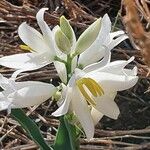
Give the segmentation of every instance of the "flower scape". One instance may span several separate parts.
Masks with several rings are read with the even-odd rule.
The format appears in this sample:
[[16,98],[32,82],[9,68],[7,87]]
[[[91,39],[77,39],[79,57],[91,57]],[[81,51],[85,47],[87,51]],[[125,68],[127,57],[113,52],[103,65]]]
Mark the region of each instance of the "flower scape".
[[[129,37],[122,31],[111,32],[111,22],[109,17],[106,13],[102,18],[98,19],[87,28],[77,39],[74,31],[68,20],[64,16],[60,17],[60,24],[56,26],[51,30],[50,28],[44,20],[44,12],[49,9],[43,8],[38,11],[36,16],[37,22],[40,28],[41,32],[38,31],[30,26],[24,21],[18,28],[18,34],[23,43],[20,47],[28,51],[27,53],[16,54],[0,58],[0,65],[5,67],[12,68],[16,70],[9,79],[0,74],[0,86],[4,90],[0,92],[0,110],[7,110],[9,114],[16,109],[24,108],[41,104],[51,97],[57,97],[58,109],[51,114],[54,116],[60,118],[60,126],[58,130],[57,136],[53,146],[49,146],[50,149],[59,149],[59,147],[65,145],[60,137],[66,133],[62,133],[61,126],[67,126],[63,131],[68,132],[66,136],[68,136],[77,139],[85,133],[87,140],[91,140],[94,136],[95,125],[101,120],[104,115],[113,119],[117,119],[120,113],[119,108],[114,100],[118,91],[122,91],[132,87],[138,82],[137,67],[130,69],[125,68],[127,65],[135,59],[132,57],[128,60],[123,60],[111,61],[111,50],[120,43]],[[52,63],[53,63],[61,80],[60,85],[56,87],[54,84],[37,81],[29,81],[17,82],[16,79],[19,74],[26,71],[32,71],[43,67]],[[41,147],[43,146],[32,136],[30,137]],[[69,144],[71,145],[69,149],[79,149],[73,144]],[[59,143],[60,138],[63,144]],[[31,132],[29,128],[27,132]],[[60,97],[56,95],[61,94]]]

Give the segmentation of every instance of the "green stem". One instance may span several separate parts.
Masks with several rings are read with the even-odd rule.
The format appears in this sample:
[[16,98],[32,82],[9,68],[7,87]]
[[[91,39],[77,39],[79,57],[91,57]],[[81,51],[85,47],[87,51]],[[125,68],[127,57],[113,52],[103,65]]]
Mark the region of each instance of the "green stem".
[[71,57],[73,61],[73,59],[74,57],[78,55],[78,53],[74,52]]
[[56,134],[56,139],[53,147],[54,149],[55,150],[78,150],[79,148],[79,141],[76,134],[76,128],[75,126],[70,124],[67,118],[67,116],[62,116],[58,119],[60,120],[60,125],[58,129],[57,136]]
[[71,75],[71,71],[72,67],[71,69],[72,61],[72,57],[69,55],[67,55],[67,62],[66,66],[67,72],[67,83],[70,79]]
[[67,64],[67,62],[59,57],[57,56],[55,56],[54,60],[57,61],[61,62],[65,64]]
[[[66,115],[59,117],[60,123],[60,127],[59,125],[58,131],[57,133],[55,142],[53,147],[54,149],[55,150],[60,150],[58,149],[65,150],[78,150],[79,148],[79,142],[77,133],[77,129],[75,125],[73,125],[70,123],[70,119],[68,119],[67,115]],[[67,81],[68,83],[70,79],[72,74],[71,70],[72,68],[72,61],[75,56],[74,57],[70,55],[67,55],[67,62],[65,63],[67,74]]]

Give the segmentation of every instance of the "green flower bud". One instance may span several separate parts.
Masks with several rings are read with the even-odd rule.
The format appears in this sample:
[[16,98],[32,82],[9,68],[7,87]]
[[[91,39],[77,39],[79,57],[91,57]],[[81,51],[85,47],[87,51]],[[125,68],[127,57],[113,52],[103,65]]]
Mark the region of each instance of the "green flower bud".
[[101,22],[100,19],[97,19],[94,23],[89,26],[81,35],[78,40],[76,44],[75,52],[78,54],[80,54],[84,51],[89,47],[90,47],[90,45],[94,42],[97,37],[101,26]]
[[67,54],[69,53],[71,49],[71,45],[69,40],[66,36],[61,30],[60,28],[56,31],[55,35],[55,39],[57,46],[59,49],[60,50],[64,53]]
[[68,20],[63,16],[60,18],[60,26],[61,30],[69,40],[72,47],[73,41],[73,36],[74,32]]

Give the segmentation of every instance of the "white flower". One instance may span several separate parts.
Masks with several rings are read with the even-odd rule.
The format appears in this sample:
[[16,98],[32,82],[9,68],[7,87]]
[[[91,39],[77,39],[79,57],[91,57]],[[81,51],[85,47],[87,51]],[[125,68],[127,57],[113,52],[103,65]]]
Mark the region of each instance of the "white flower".
[[0,92],[0,111],[3,110],[8,109],[9,112],[11,109],[12,108],[23,108],[31,106],[38,105],[50,98],[57,90],[58,89],[51,84],[45,83],[44,83],[36,81],[32,81],[16,82],[12,79],[8,79],[4,77],[0,74],[0,87],[4,90]]
[[26,45],[21,47],[24,47],[30,50],[31,52],[28,53],[18,54],[7,56],[0,58],[0,65],[5,66],[11,68],[18,69],[23,71],[32,70],[38,69],[52,62],[53,61],[55,56],[54,43],[53,33],[52,32],[44,20],[44,13],[47,8],[43,8],[41,9],[40,9],[36,16],[37,21],[40,28],[42,32],[42,34],[33,28],[26,24],[28,23],[25,22],[23,23],[19,26],[18,31],[19,36],[21,39]]
[[[69,37],[72,37],[67,39],[67,35],[65,35],[63,23],[60,23],[60,26],[56,26],[53,30],[53,31],[55,38],[55,48],[57,55],[58,56],[62,59],[67,61],[67,57],[68,53],[71,56],[75,55],[79,55],[78,59],[77,60],[77,56],[73,58],[72,65],[72,73],[77,66],[77,64],[80,68],[84,68],[89,65],[97,62],[102,59],[105,55],[106,51],[110,51],[112,49],[117,45],[124,40],[128,38],[127,35],[125,35],[123,31],[111,32],[111,22],[107,14],[101,19],[98,19],[92,24],[82,33],[77,41],[76,42],[75,34],[71,26],[69,26],[67,20],[66,21],[67,26],[66,26],[65,30],[69,29]],[[57,61],[54,64],[59,75],[62,81],[65,83],[67,82],[66,75],[66,69],[65,65]],[[63,16],[60,20],[60,22],[65,22],[65,20]],[[61,33],[61,37],[57,38],[58,36],[58,32],[60,36],[60,32]],[[71,39],[71,44],[69,44],[70,39]],[[69,47],[67,48],[65,52],[65,47]]]
[[98,34],[96,38],[92,44],[79,56],[79,60],[78,62],[79,66],[82,66],[82,68],[86,67],[86,66],[96,62],[103,58],[105,54],[105,50],[111,51],[109,50],[111,50],[120,43],[124,40],[128,38],[127,35],[125,35],[123,31],[111,32],[111,22],[108,15],[106,13],[101,20],[101,26],[98,32]]
[[132,69],[125,69],[124,67],[134,59],[133,57],[131,58],[127,61],[119,60],[120,61],[109,62],[109,54],[105,59],[98,63],[89,66],[82,70],[76,68],[74,73],[69,82],[67,86],[66,92],[66,96],[63,103],[53,114],[55,116],[60,116],[66,114],[70,108],[77,117],[81,124],[85,132],[88,139],[91,139],[94,135],[94,125],[103,117],[101,116],[105,115],[116,120],[120,112],[118,107],[114,100],[118,90],[119,91],[120,91],[128,89],[134,86],[136,83],[138,79],[137,74],[137,69],[136,67]]

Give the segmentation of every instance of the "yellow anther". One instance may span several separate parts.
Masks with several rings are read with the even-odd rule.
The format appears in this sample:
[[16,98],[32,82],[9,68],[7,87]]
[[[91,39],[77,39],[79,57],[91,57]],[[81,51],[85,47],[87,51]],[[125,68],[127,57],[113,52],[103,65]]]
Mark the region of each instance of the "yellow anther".
[[98,94],[99,96],[104,95],[104,92],[101,86],[94,80],[90,78],[87,79],[91,81],[91,85],[92,83],[95,90]]
[[82,78],[78,80],[77,79],[76,83],[80,91],[85,98],[88,102],[90,104],[95,106],[96,104],[95,100],[91,98],[91,97],[84,88],[85,85],[86,87],[94,97],[97,97],[98,95],[100,96],[104,94],[104,92],[100,85],[94,80],[90,78]]
[[83,82],[82,80],[83,83],[81,84],[85,85],[92,94],[93,95],[96,97],[97,96],[97,92],[95,90],[94,86],[89,79],[90,78],[83,78]]
[[33,51],[29,46],[25,45],[20,45],[19,47],[24,50],[31,51]]
[[82,81],[81,83],[79,79],[77,82],[77,85],[80,91],[85,98],[90,104],[95,106],[96,105],[95,101],[91,98],[85,90],[83,86]]

